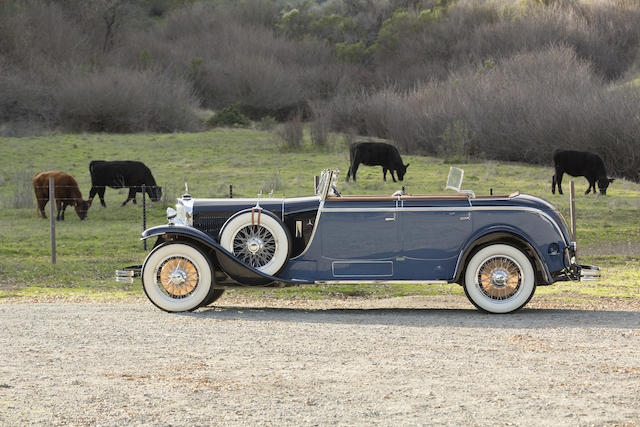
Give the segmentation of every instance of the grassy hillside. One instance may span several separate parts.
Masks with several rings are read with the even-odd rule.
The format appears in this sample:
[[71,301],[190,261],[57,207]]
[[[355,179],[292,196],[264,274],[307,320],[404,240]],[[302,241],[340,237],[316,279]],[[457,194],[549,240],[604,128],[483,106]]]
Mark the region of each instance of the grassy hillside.
[[[0,149],[0,298],[38,295],[113,298],[142,294],[139,283],[128,285],[116,284],[112,279],[115,268],[142,262],[146,254],[138,237],[141,230],[141,204],[119,207],[126,197],[126,191],[106,190],[107,208],[102,208],[96,199],[86,221],[80,222],[72,208],[67,209],[66,222],[57,222],[58,264],[50,265],[48,221],[37,218],[31,180],[33,174],[44,170],[59,169],[75,175],[86,199],[90,186],[88,165],[91,160],[141,160],[149,166],[158,182],[165,189],[164,202],[150,203],[148,226],[165,223],[165,209],[188,183],[190,193],[198,197],[226,197],[229,184],[233,184],[235,196],[252,196],[274,190],[274,196],[311,195],[313,178],[323,167],[342,169],[340,188],[344,194],[390,194],[400,188],[401,183],[382,182],[380,167],[360,167],[357,184],[344,182],[348,161],[346,141],[335,136],[327,148],[320,150],[306,143],[297,151],[285,151],[270,133],[252,130],[236,129],[193,134],[77,135],[57,135],[33,138],[2,138]],[[538,291],[553,298],[627,297],[640,298],[640,185],[623,180],[616,181],[610,188],[606,197],[583,195],[588,183],[582,178],[576,178],[579,248],[582,262],[599,265],[605,269],[606,279],[600,284],[561,283]],[[477,194],[506,193],[517,190],[542,197],[554,203],[568,217],[568,179],[565,184],[565,196],[550,194],[551,168],[492,162],[455,164],[465,169],[465,188],[473,189]],[[458,285],[436,286],[413,286],[338,286],[295,288],[282,290],[234,291],[236,295],[266,295],[288,298],[298,297],[313,298],[350,295],[382,296],[416,294],[462,293]],[[442,193],[450,165],[431,157],[403,156],[410,164],[404,184],[410,193]]]

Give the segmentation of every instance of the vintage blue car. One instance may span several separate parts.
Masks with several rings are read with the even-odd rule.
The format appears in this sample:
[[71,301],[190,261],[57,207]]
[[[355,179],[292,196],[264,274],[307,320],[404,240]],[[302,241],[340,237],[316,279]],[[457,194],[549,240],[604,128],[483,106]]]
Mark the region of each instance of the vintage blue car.
[[471,191],[461,190],[463,171],[452,167],[447,186],[456,190],[455,194],[431,195],[413,195],[398,191],[392,195],[370,196],[342,196],[336,187],[337,171],[323,170],[315,195],[309,197],[252,199],[240,198],[198,199],[186,194],[177,200],[176,210],[167,208],[169,224],[148,229],[142,233],[142,239],[157,238],[154,247],[141,266],[133,266],[117,272],[119,281],[132,281],[134,276],[141,275],[144,291],[153,304],[168,312],[190,311],[210,304],[219,298],[227,288],[349,283],[353,284],[390,283],[460,283],[471,303],[481,310],[493,313],[507,313],[520,309],[532,298],[536,287],[567,280],[596,280],[599,276],[599,268],[575,264],[576,248],[563,217],[553,205],[539,198],[519,193],[497,196],[477,196]]

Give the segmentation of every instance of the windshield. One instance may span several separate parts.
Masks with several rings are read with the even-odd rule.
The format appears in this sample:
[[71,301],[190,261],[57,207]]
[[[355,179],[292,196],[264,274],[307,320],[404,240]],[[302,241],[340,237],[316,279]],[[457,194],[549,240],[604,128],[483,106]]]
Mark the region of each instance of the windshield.
[[321,173],[317,186],[315,190],[315,195],[322,195],[323,191],[324,188],[328,181],[329,171],[330,170],[326,169],[321,172]]
[[323,170],[319,179],[318,184],[314,193],[319,196],[323,200],[329,195],[336,195],[334,189],[337,182],[338,172],[337,170],[332,170],[327,169]]
[[464,175],[464,170],[454,167],[450,167],[450,169],[445,189],[451,189],[459,193],[463,193],[471,195],[471,197],[475,197],[474,191],[470,190],[462,190],[462,183]]
[[464,170],[454,167],[450,167],[450,169],[446,185],[446,189],[451,189],[459,192],[461,188],[464,174]]

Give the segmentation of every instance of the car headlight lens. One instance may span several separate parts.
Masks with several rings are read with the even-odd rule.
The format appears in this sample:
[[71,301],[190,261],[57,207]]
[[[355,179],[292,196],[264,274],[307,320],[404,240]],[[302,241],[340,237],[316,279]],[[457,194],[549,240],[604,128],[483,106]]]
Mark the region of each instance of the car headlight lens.
[[176,205],[176,211],[175,209],[176,214],[174,219],[174,223],[178,225],[192,225],[192,206],[184,204],[182,200],[178,198],[178,202]]
[[167,215],[167,219],[169,223],[169,224],[173,224],[175,219],[177,215],[177,211],[174,209],[170,207],[168,207],[166,211]]

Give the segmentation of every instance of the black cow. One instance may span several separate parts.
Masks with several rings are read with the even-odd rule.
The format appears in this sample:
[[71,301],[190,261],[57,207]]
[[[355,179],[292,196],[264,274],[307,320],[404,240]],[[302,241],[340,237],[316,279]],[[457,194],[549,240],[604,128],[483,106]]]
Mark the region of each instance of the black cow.
[[122,204],[123,207],[130,199],[136,204],[136,193],[142,192],[142,185],[146,185],[146,191],[152,201],[156,201],[160,200],[162,193],[161,187],[158,187],[148,167],[141,162],[137,161],[91,161],[89,167],[91,176],[92,184],[88,201],[92,201],[95,195],[99,195],[102,206],[106,207],[104,200],[104,195],[106,187],[117,188],[129,188],[129,193],[127,198]]
[[606,195],[606,190],[610,183],[614,182],[614,179],[608,178],[603,161],[598,155],[590,152],[563,150],[558,149],[553,152],[553,159],[555,171],[552,180],[552,193],[555,194],[555,188],[557,183],[559,194],[563,194],[561,186],[563,174],[566,173],[572,176],[585,176],[589,183],[589,187],[584,194],[589,194],[592,188],[595,195],[596,191],[595,184],[597,180],[599,190],[602,195]]
[[350,145],[350,165],[346,179],[348,183],[351,174],[355,183],[356,179],[356,173],[360,164],[371,166],[382,166],[383,170],[383,180],[386,181],[387,170],[389,170],[393,181],[396,182],[394,175],[395,170],[400,181],[403,181],[406,170],[409,164],[404,165],[401,157],[397,149],[393,146],[385,143],[375,142],[359,142]]

